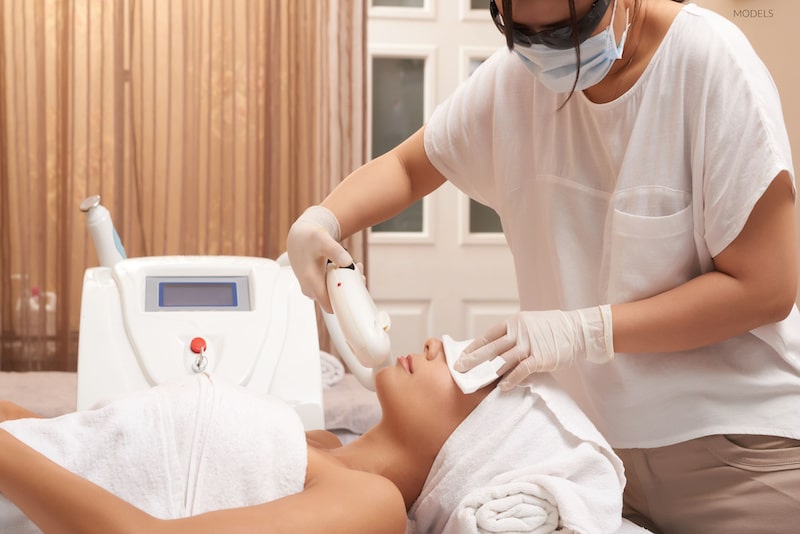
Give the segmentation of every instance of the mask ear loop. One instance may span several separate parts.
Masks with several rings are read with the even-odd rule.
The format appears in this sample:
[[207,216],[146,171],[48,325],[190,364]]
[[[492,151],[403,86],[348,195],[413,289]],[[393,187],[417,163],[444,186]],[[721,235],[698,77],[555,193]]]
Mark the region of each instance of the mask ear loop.
[[566,99],[559,106],[556,110],[560,110],[565,107],[574,94],[577,86],[580,75],[581,58],[580,47],[580,43],[578,40],[577,32],[575,31],[577,23],[577,17],[574,0],[569,0],[570,14],[570,23],[573,29],[572,33],[573,35],[574,48],[576,53],[576,73],[573,85]]
[[630,26],[629,15],[629,9],[626,8],[626,17],[625,28],[621,36],[619,44],[616,43],[614,28],[614,22],[618,0],[615,0],[612,10],[612,19],[610,25],[610,31],[609,33],[614,45],[616,52],[616,60],[622,59],[623,55],[624,47]]

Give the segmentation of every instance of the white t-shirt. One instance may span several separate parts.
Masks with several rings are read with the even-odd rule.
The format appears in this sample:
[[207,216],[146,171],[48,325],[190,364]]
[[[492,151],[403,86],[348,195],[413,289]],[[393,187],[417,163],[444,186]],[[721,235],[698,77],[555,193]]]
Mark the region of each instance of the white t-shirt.
[[[435,112],[425,129],[425,149],[433,165],[461,190],[498,211],[514,258],[522,310],[569,309],[637,300],[663,292],[714,268],[712,261],[739,234],[756,202],[781,170],[793,171],[790,148],[777,91],[769,74],[742,33],[723,17],[692,4],[682,8],[644,73],[629,91],[610,103],[594,104],[578,91],[560,111],[566,95],[553,93],[537,82],[515,55],[503,49],[492,56]],[[618,354],[614,362],[604,365],[583,363],[555,373],[614,447],[655,447],[716,433],[760,433],[800,438],[800,315],[795,307],[789,319],[705,348],[670,354]]]

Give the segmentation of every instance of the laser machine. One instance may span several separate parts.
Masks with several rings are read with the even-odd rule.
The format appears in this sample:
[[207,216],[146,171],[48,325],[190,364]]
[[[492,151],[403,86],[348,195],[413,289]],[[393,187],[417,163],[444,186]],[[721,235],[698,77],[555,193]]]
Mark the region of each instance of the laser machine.
[[303,295],[290,267],[272,259],[234,256],[174,256],[127,258],[108,211],[96,195],[85,200],[80,207],[86,214],[87,226],[96,247],[102,266],[86,269],[83,282],[78,358],[78,409],[93,408],[132,392],[155,386],[191,373],[208,372],[222,379],[261,392],[276,395],[294,407],[308,429],[324,428],[320,358],[314,304]]

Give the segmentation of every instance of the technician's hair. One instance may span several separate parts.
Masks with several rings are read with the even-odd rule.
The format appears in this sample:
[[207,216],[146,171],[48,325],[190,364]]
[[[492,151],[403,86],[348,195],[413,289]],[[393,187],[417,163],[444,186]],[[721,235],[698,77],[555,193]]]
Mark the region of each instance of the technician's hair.
[[[576,88],[580,73],[580,42],[578,41],[577,16],[575,5],[575,0],[568,0],[570,11],[570,28],[571,26],[576,56],[576,64],[577,68],[573,86],[565,101],[559,106],[559,110],[563,108],[572,97]],[[504,26],[503,30],[507,46],[509,50],[513,50],[514,46],[513,37],[513,13],[512,0],[502,0]],[[672,0],[678,3],[683,3],[687,0]],[[634,0],[639,3],[642,0]]]

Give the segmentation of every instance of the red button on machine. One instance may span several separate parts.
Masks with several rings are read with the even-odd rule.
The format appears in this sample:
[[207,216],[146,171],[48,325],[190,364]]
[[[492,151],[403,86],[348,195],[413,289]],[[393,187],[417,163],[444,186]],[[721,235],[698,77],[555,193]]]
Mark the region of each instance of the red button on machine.
[[203,353],[206,349],[206,341],[200,337],[196,337],[191,340],[190,344],[190,348],[193,353],[199,354]]

